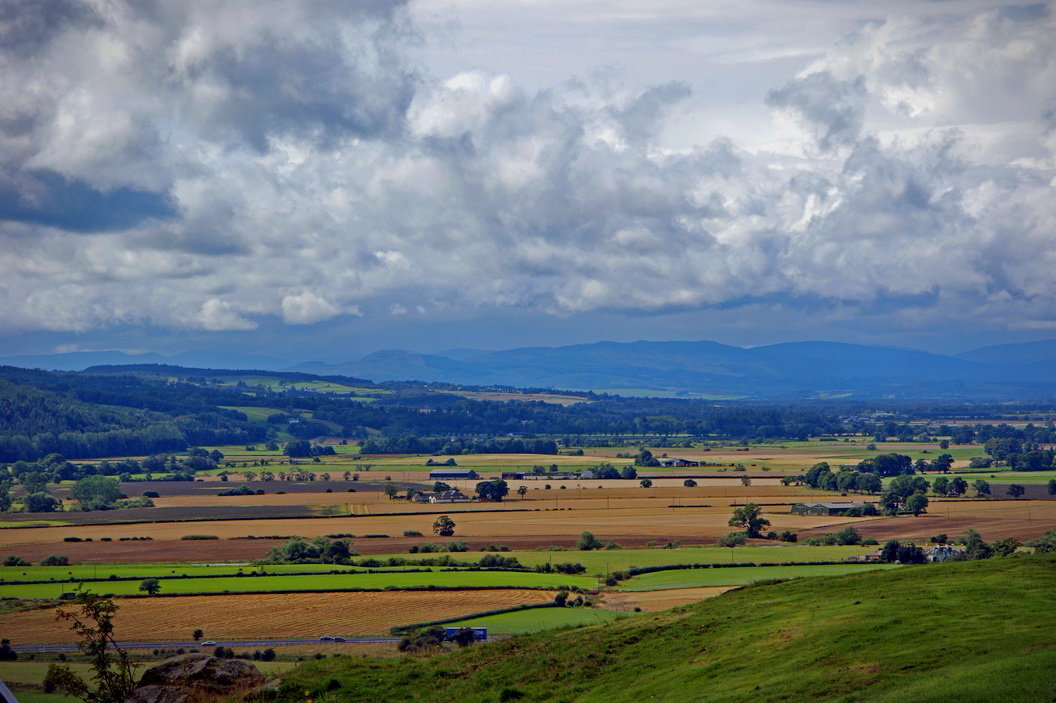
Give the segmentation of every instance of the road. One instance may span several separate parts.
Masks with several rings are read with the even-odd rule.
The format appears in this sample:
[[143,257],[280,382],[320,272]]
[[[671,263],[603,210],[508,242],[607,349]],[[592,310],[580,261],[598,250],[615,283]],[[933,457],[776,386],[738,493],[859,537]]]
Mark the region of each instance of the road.
[[[361,637],[347,637],[345,642],[321,641],[317,639],[265,640],[215,640],[215,644],[206,646],[192,641],[171,642],[152,642],[118,643],[122,649],[186,649],[197,648],[204,651],[216,646],[265,648],[284,646],[348,644],[390,644],[400,642],[400,637]],[[16,646],[16,651],[23,653],[74,652],[79,650],[76,645],[45,645],[43,646]]]
[[[394,644],[400,641],[401,637],[381,636],[350,636],[345,638],[345,642],[322,641],[318,639],[263,640],[215,640],[215,644],[204,646],[200,643],[183,641],[181,642],[119,643],[120,647],[127,650],[142,649],[197,649],[207,652],[217,646],[236,648],[269,648],[291,646],[358,644]],[[18,653],[43,653],[78,652],[76,645],[44,645],[42,646],[15,646]],[[488,641],[504,639],[509,635],[489,634]]]

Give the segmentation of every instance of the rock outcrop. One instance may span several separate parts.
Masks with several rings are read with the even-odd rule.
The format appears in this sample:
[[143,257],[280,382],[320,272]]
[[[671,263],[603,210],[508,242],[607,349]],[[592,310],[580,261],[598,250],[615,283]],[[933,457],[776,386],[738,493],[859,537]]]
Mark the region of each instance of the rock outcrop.
[[142,676],[135,690],[125,703],[195,703],[206,700],[238,700],[263,688],[267,680],[253,664],[241,660],[217,658],[206,654],[188,654],[169,659],[147,669]]

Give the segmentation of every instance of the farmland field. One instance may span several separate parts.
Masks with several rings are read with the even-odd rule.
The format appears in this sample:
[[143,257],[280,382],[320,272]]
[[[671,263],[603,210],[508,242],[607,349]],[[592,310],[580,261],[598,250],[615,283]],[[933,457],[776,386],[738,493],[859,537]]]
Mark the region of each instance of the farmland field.
[[[425,591],[191,596],[176,598],[118,599],[119,610],[115,622],[120,640],[189,642],[192,630],[202,627],[208,640],[249,639],[317,638],[323,635],[356,635],[387,634],[390,628],[431,619],[444,619],[527,604],[544,603],[552,600],[554,593],[534,590],[476,590],[472,591]],[[0,615],[0,630],[17,645],[72,643],[76,639],[66,626],[56,622],[51,609]]]
[[[853,526],[865,537],[929,543],[930,536],[978,528],[988,540],[1013,535],[1027,540],[1056,527],[1056,500],[947,500],[934,497],[921,517],[802,516],[789,513],[793,502],[876,501],[876,496],[846,495],[780,484],[781,476],[802,471],[817,461],[851,464],[876,453],[859,442],[817,442],[687,449],[657,448],[653,452],[718,464],[688,469],[650,469],[651,487],[634,480],[510,480],[508,498],[500,503],[430,504],[390,499],[384,489],[431,488],[426,460],[446,457],[418,456],[357,457],[355,446],[335,445],[337,455],[291,465],[278,452],[234,446],[222,448],[226,459],[237,463],[226,483],[213,474],[192,482],[124,482],[120,490],[131,496],[157,491],[156,508],[48,515],[13,515],[0,530],[0,559],[12,554],[36,563],[48,555],[68,556],[71,567],[0,567],[0,598],[54,598],[75,588],[69,578],[85,579],[90,590],[119,597],[119,638],[184,640],[199,626],[212,638],[316,638],[324,634],[385,634],[391,626],[463,616],[520,605],[552,602],[553,590],[568,585],[596,592],[602,575],[635,567],[691,565],[766,564],[773,566],[682,569],[638,575],[596,595],[598,608],[543,609],[471,619],[497,632],[528,632],[566,625],[603,622],[638,609],[648,613],[697,602],[759,580],[856,573],[879,567],[841,564],[846,558],[872,553],[877,547],[806,547],[804,538]],[[350,535],[351,548],[364,557],[436,558],[440,554],[407,552],[430,542],[468,541],[471,551],[449,554],[459,562],[478,562],[489,545],[505,545],[524,567],[577,562],[587,568],[584,575],[484,571],[356,572],[357,568],[320,564],[265,565],[266,576],[240,576],[260,569],[248,564],[292,536]],[[626,466],[628,447],[587,449],[582,456],[468,455],[456,457],[459,468],[473,468],[486,477],[539,465],[581,469],[606,461]],[[712,547],[716,538],[736,529],[728,524],[733,508],[749,502],[760,504],[770,530],[798,532],[800,543],[753,540],[749,545],[730,549]],[[0,634],[14,633],[19,644],[72,641],[46,609],[0,614]],[[263,495],[219,496],[218,491],[239,487],[242,470],[271,471],[286,480],[246,482]],[[584,530],[622,547],[580,552],[573,547]],[[938,445],[886,443],[880,449],[935,457]],[[449,514],[456,524],[454,537],[437,537],[431,529],[438,514]],[[139,597],[139,582],[145,578],[161,578],[159,597]],[[982,452],[978,446],[951,451],[961,463]],[[477,480],[447,482],[472,494]],[[1020,476],[995,469],[992,483]],[[294,472],[313,472],[318,480],[293,480]],[[69,482],[54,490],[69,505]],[[359,473],[359,481],[342,481],[344,471]],[[208,540],[181,540],[188,535],[216,536]],[[351,592],[340,589],[424,589]],[[817,566],[792,566],[797,562],[832,562]],[[693,475],[696,486],[683,485]]]
[[[593,506],[576,500],[568,507],[537,505],[526,511],[507,509],[497,513],[481,511],[459,512],[456,506],[445,506],[457,525],[456,536],[461,539],[499,539],[504,536],[561,537],[591,531],[606,539],[633,536],[643,538],[676,539],[680,536],[716,537],[729,531],[730,501],[704,507],[670,508],[665,500],[651,507],[605,507],[606,500],[598,500]],[[222,539],[252,535],[298,535],[309,538],[334,533],[401,535],[407,529],[430,535],[435,517],[433,513],[422,515],[364,515],[328,518],[265,519],[212,521],[202,520],[191,523],[122,524],[40,528],[11,528],[0,531],[0,548],[33,543],[60,543],[66,537],[118,539],[122,537],[150,536],[155,540],[177,540],[186,535],[213,535]],[[773,529],[799,529],[830,526],[850,521],[840,517],[808,516],[772,513]],[[75,553],[76,546],[56,545]],[[159,561],[165,561],[164,554],[158,554]],[[871,518],[857,518],[858,523]]]
[[707,587],[672,589],[652,591],[615,591],[605,593],[601,608],[621,612],[633,612],[636,607],[643,612],[658,612],[695,603],[719,596],[737,586],[721,586],[719,587]]
[[[228,575],[264,573],[276,575],[289,574],[327,574],[333,571],[365,571],[357,567],[328,564],[269,564],[265,566],[254,566],[235,564],[171,564],[144,563],[140,564],[99,564],[85,565],[12,567],[0,568],[0,583],[17,583],[21,582],[75,579],[79,580],[106,581],[112,575],[116,578],[172,578],[188,576],[212,577]],[[374,567],[373,571],[382,570],[388,567]]]
[[[208,594],[258,592],[339,591],[343,590],[424,589],[434,587],[440,589],[478,588],[538,588],[555,590],[574,586],[589,588],[596,585],[593,579],[562,574],[546,574],[530,572],[507,572],[429,571],[410,573],[363,573],[304,575],[161,579],[161,594]],[[44,584],[0,584],[0,598],[40,599],[57,598],[64,592],[74,590],[74,584],[57,582]],[[137,581],[88,581],[79,583],[82,587],[95,593],[123,596],[140,594]]]
[[[596,575],[636,567],[694,564],[761,563],[819,562],[824,561],[841,562],[848,558],[875,552],[875,547],[841,546],[791,546],[757,547],[746,546],[733,548],[693,547],[583,551],[575,550],[539,550],[502,552],[502,556],[515,558],[524,566],[574,562],[586,566],[588,575]],[[231,576],[240,580],[263,578],[251,574],[262,573],[272,575],[295,574],[316,574],[329,576],[332,571],[363,572],[366,568],[328,564],[271,564],[256,566],[233,564],[170,564],[143,563],[139,564],[93,564],[61,566],[0,567],[0,585],[53,580],[59,582],[71,579],[101,582],[112,586],[111,576],[120,579],[207,577]],[[449,555],[459,562],[476,562],[491,552],[464,552]],[[433,554],[399,554],[377,554],[374,559],[401,558],[411,561],[438,556]],[[371,567],[371,571],[383,571],[387,569],[430,568],[410,564],[396,567]],[[248,574],[239,578],[238,573]]]
[[[551,563],[575,562],[586,566],[588,574],[602,574],[634,567],[659,566],[686,564],[771,563],[832,561],[840,562],[849,557],[860,556],[874,552],[876,547],[838,546],[780,546],[776,547],[738,547],[734,548],[702,547],[603,550],[591,551],[510,551],[501,555],[515,557],[522,565],[529,566]],[[460,559],[475,561],[484,556],[487,552],[468,552],[456,555]]]
[[759,581],[773,579],[788,579],[815,576],[833,576],[899,567],[886,564],[855,565],[851,564],[834,564],[828,565],[685,569],[654,572],[636,576],[622,584],[620,588],[625,591],[654,591],[658,590],[745,585]]
[[451,623],[446,623],[444,627],[487,627],[490,633],[515,634],[526,633],[569,626],[600,624],[628,616],[614,611],[580,607],[553,608],[534,609],[467,619]]

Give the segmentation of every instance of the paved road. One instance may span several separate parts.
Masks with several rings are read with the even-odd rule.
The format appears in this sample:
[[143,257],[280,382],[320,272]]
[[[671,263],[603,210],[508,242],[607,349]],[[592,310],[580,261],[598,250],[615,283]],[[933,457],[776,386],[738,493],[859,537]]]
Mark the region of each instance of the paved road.
[[[400,637],[347,637],[345,643],[310,639],[276,640],[215,640],[215,644],[206,646],[192,641],[175,642],[127,643],[119,643],[122,649],[171,649],[182,648],[186,649],[197,648],[204,651],[216,646],[235,647],[251,647],[264,648],[280,646],[317,645],[350,644],[377,643],[385,644],[396,643],[400,641]],[[16,651],[28,653],[63,652],[75,652],[79,649],[74,645],[16,646]]]
[[[180,648],[189,649],[196,648],[205,652],[217,646],[245,648],[269,648],[286,646],[352,644],[394,644],[399,642],[401,638],[388,636],[351,636],[345,638],[346,642],[321,641],[317,639],[261,640],[215,640],[215,644],[204,646],[200,643],[188,642],[119,643],[122,649],[175,649]],[[73,645],[16,646],[15,649],[20,653],[42,653],[75,652],[79,649]],[[489,634],[489,641],[505,639],[506,635]]]

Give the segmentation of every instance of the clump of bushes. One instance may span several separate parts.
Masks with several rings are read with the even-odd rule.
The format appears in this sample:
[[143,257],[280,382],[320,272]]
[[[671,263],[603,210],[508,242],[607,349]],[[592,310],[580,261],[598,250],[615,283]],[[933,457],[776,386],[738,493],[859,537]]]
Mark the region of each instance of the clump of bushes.
[[239,496],[264,495],[265,491],[262,489],[253,490],[244,484],[239,487],[218,492],[217,495],[222,496]]
[[257,563],[272,564],[294,563],[298,564],[315,563],[349,564],[349,558],[360,554],[350,549],[349,541],[342,539],[332,540],[327,537],[318,537],[309,542],[299,537],[291,537],[283,547],[269,550],[263,561]]
[[542,573],[552,573],[554,572],[572,575],[583,573],[587,570],[581,563],[571,563],[541,564],[536,566],[535,571]]
[[716,540],[716,546],[721,547],[726,547],[730,548],[742,545],[747,542],[747,534],[744,532],[732,532],[720,537]]
[[864,542],[861,536],[854,527],[848,527],[845,528],[838,533],[827,533],[822,535],[807,538],[806,543],[809,546],[856,545],[860,545]]

